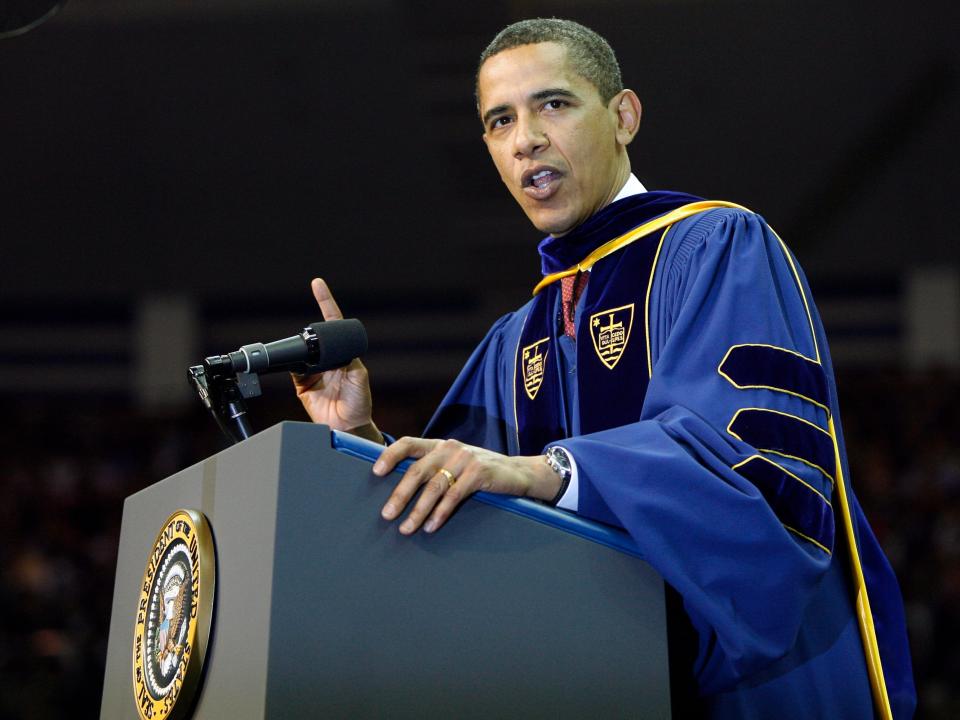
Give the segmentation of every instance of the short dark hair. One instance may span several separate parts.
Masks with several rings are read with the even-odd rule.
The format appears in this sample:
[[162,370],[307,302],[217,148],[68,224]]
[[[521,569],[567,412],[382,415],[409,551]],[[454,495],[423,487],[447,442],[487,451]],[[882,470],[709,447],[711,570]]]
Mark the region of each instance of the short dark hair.
[[594,31],[574,21],[554,18],[536,18],[516,22],[501,30],[481,54],[478,63],[475,84],[475,98],[479,108],[479,73],[484,63],[493,56],[503,51],[524,45],[548,42],[554,42],[566,47],[568,58],[574,71],[596,87],[604,103],[609,102],[611,98],[623,89],[620,70],[614,51],[606,40]]

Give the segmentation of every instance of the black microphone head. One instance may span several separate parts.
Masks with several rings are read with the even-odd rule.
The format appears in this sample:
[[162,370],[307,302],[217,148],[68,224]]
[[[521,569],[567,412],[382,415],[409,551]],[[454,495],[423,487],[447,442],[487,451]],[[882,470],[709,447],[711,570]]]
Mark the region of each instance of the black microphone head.
[[320,349],[311,371],[327,370],[342,367],[348,364],[355,358],[362,356],[368,350],[368,339],[366,331],[363,325],[358,319],[346,319],[312,323],[308,328],[316,335]]

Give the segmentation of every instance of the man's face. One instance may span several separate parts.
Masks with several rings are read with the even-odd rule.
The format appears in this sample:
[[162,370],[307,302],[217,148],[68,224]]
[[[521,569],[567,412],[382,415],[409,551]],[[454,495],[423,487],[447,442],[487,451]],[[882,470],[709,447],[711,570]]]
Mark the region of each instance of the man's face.
[[618,117],[616,96],[609,105],[604,104],[595,86],[575,73],[567,64],[565,47],[556,43],[548,42],[522,46],[501,52],[488,59],[481,68],[478,79],[480,114],[484,124],[484,140],[503,182],[534,225],[543,232],[561,235],[574,228],[611,201],[629,175],[629,164],[624,145],[617,140]]

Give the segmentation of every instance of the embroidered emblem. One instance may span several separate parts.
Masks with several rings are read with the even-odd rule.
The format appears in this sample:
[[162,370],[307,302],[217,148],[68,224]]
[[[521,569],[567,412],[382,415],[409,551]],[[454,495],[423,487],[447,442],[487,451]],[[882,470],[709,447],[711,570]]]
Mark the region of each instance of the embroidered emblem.
[[549,341],[549,338],[543,338],[523,348],[521,355],[521,362],[522,374],[525,392],[530,400],[534,400],[541,386],[543,378],[546,359],[550,349],[544,349],[545,344]]
[[609,369],[614,369],[625,351],[630,335],[634,314],[634,303],[602,311],[592,315],[590,319],[590,333],[596,353],[603,364]]

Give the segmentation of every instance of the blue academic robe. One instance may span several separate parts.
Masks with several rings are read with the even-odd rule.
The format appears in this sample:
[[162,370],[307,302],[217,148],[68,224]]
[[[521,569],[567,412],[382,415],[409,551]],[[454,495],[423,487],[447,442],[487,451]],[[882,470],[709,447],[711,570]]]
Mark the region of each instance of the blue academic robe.
[[[873,718],[874,710],[854,606],[849,551],[839,509],[834,444],[828,433],[831,417],[858,549],[870,597],[889,698],[896,718],[912,717],[916,702],[901,598],[895,578],[850,486],[834,377],[823,329],[804,276],[786,246],[758,215],[736,207],[700,211],[594,264],[589,285],[636,286],[637,301],[627,334],[619,336],[617,363],[646,385],[625,399],[608,388],[597,398],[583,376],[592,349],[600,355],[604,340],[588,333],[585,323],[605,314],[579,312],[576,355],[553,323],[541,345],[530,345],[545,361],[535,382],[517,382],[526,369],[521,345],[529,345],[531,313],[556,318],[558,295],[539,297],[499,319],[471,356],[425,432],[426,437],[451,437],[506,454],[535,454],[523,436],[563,446],[575,457],[579,476],[579,514],[626,529],[649,562],[679,594],[699,642],[692,673],[713,718]],[[552,393],[560,398],[553,430],[524,425],[525,390],[536,392],[553,375]],[[615,221],[637,205],[631,198],[610,205],[591,221],[595,236],[623,232]],[[616,408],[617,426],[583,433],[581,419],[589,402],[594,424],[605,407]],[[629,251],[653,257],[649,276],[624,278],[625,258]],[[646,193],[648,206],[659,194]]]

